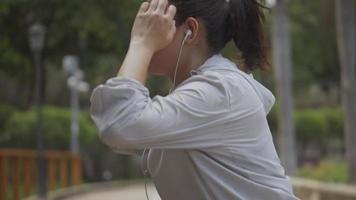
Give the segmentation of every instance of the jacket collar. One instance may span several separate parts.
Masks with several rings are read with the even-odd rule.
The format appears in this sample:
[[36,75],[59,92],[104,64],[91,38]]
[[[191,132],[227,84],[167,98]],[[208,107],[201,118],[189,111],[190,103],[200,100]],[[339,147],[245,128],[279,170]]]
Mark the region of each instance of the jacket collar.
[[214,54],[210,57],[201,65],[197,68],[190,71],[190,74],[193,75],[206,71],[212,71],[221,70],[225,71],[242,72],[246,74],[247,75],[251,75],[249,76],[253,77],[252,72],[251,74],[247,74],[239,69],[236,64],[227,58],[225,57],[220,53],[215,53],[217,54]]

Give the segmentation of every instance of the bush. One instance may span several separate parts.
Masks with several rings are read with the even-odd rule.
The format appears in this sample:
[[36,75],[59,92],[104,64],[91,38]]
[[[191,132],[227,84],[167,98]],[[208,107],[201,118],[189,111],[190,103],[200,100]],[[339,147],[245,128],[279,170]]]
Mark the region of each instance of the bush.
[[[307,160],[312,161],[318,161],[321,156],[336,156],[344,153],[344,148],[344,122],[342,108],[340,106],[332,108],[305,109],[295,110],[294,113],[294,119],[296,136],[299,158],[302,163]],[[275,104],[267,117],[267,118],[271,132],[274,136],[278,136],[278,108]]]
[[327,133],[328,137],[332,138],[339,139],[343,140],[344,136],[344,124],[343,111],[341,107],[339,107],[332,109],[333,108],[329,108],[323,109],[323,113],[326,119]]
[[[1,146],[5,147],[28,148],[36,148],[36,142],[37,122],[36,124],[37,114],[34,108],[27,111],[17,111],[13,113],[5,123],[3,132],[1,134]],[[70,111],[65,108],[60,108],[48,106],[43,107],[43,140],[45,148],[54,149],[61,149],[65,150],[69,149],[70,141]],[[79,116],[80,138],[80,142],[82,145],[86,145],[92,142],[96,137],[96,127],[91,122],[88,115],[80,112]]]
[[318,141],[322,139],[324,139],[327,134],[327,122],[324,114],[322,111],[316,110],[307,109],[305,110],[299,111],[294,113],[296,131],[297,139],[303,142]]
[[14,111],[15,112],[17,109],[14,107],[10,105],[4,104],[2,105],[0,105],[0,130],[3,130],[4,126],[8,120],[9,119],[9,115],[10,117]]
[[[334,108],[308,109],[298,110],[294,111],[294,121],[295,125],[296,137],[298,141],[303,143],[308,142],[322,142],[322,140],[337,140],[342,141],[344,137],[343,120],[343,113],[341,107]],[[278,109],[276,104],[270,112],[267,117],[268,122],[272,133],[277,132],[278,124]]]

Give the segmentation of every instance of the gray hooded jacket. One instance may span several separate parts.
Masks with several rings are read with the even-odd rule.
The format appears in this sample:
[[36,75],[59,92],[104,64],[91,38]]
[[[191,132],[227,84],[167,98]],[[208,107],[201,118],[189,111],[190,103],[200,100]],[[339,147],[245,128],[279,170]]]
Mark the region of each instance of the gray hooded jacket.
[[218,53],[209,58],[195,70],[190,71],[192,76],[182,82],[167,96],[157,96],[150,98],[148,89],[135,79],[124,77],[113,77],[95,88],[90,99],[91,103],[90,114],[99,130],[101,140],[116,152],[124,154],[139,153],[146,148],[150,149],[147,160],[147,168],[153,178],[155,185],[160,196],[164,200],[298,200],[293,194],[289,176],[286,175],[276,152],[266,117],[275,101],[273,94],[251,76],[239,70],[233,62]]

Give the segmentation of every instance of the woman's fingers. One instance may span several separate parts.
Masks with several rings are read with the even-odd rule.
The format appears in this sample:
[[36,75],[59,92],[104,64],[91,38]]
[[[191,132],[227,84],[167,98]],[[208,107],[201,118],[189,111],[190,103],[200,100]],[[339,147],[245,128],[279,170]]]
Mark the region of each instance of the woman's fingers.
[[[154,12],[152,11],[156,11],[159,13],[164,14],[171,19],[173,19],[175,15],[176,11],[176,7],[174,5],[170,5],[167,9],[168,4],[168,0],[147,0],[147,2],[144,2],[141,7],[141,8],[143,11],[144,12],[149,11]],[[147,4],[149,5],[146,5]]]
[[166,8],[168,4],[168,0],[159,0],[159,5],[158,3],[157,11],[162,14],[165,14]]
[[142,13],[146,12],[148,10],[149,6],[149,2],[143,2],[140,7],[139,12]]
[[169,19],[173,20],[176,13],[176,7],[174,5],[170,5],[167,10],[167,13],[165,14]]
[[134,22],[131,33],[131,43],[140,43],[146,46],[150,49],[155,52],[163,48],[169,44],[173,39],[175,35],[176,29],[174,18],[176,11],[176,7],[172,5],[168,6],[169,4],[169,0],[147,0],[141,4],[139,13]]
[[158,6],[159,0],[151,0],[150,2],[149,11],[153,12],[154,11],[156,10]]

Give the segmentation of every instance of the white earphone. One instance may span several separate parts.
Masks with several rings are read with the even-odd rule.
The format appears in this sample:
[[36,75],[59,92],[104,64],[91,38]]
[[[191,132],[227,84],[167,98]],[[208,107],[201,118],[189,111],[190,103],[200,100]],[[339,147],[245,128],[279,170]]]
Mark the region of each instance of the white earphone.
[[174,79],[173,82],[173,86],[170,90],[169,92],[170,94],[173,88],[174,88],[176,79],[176,75],[180,59],[182,49],[186,40],[188,39],[188,37],[192,35],[192,33],[191,29],[188,29],[185,33],[184,39],[183,39],[179,53],[175,69]]
[[[147,148],[145,148],[141,156],[141,169],[143,173],[144,177],[145,191],[147,200],[149,200],[147,189],[146,175],[149,171],[148,172],[149,160],[150,150],[146,160],[146,169],[143,168],[143,162],[145,153]],[[169,94],[171,93],[173,88],[175,85],[176,75],[179,64],[181,52],[182,52],[182,47],[183,47],[185,42],[188,38],[188,37],[192,35],[192,33],[191,29],[188,29],[185,33],[184,39],[183,39],[178,56],[177,62],[176,64],[174,78],[173,83],[173,87],[170,89]],[[157,174],[161,167],[163,155],[163,153],[165,152],[161,151],[160,158],[156,169],[155,170],[151,175],[155,176]]]
[[188,37],[191,36],[192,32],[191,29],[188,29],[185,34],[185,36],[183,42],[185,42]]

